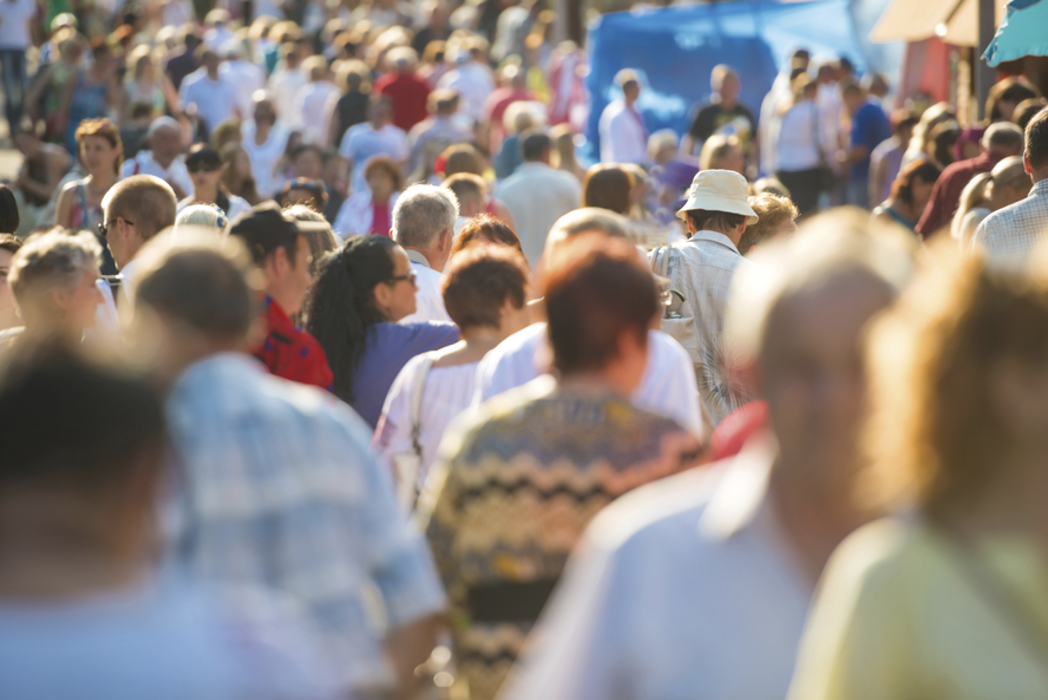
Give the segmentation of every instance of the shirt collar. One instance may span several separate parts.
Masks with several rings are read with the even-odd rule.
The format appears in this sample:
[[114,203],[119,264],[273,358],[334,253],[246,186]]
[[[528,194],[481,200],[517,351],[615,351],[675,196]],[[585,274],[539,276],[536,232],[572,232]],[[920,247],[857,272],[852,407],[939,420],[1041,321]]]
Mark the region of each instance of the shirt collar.
[[405,249],[410,261],[424,266],[427,268],[432,268],[425,256],[418,250],[411,248],[405,248]]
[[1048,179],[1044,179],[1034,184],[1030,192],[1029,196],[1042,195],[1048,195]]
[[[235,378],[266,374],[263,366],[251,356],[238,352],[221,352],[204,358],[188,366],[181,374],[175,382],[171,392],[172,396],[180,395],[184,392],[193,392],[197,386],[216,387]],[[218,377],[223,378],[219,382]]]
[[728,248],[737,254],[740,254],[735,244],[724,234],[719,232],[707,230],[702,230],[693,234],[689,241],[706,241],[713,242]]
[[700,527],[706,535],[714,539],[727,539],[754,523],[770,515],[768,493],[769,477],[776,450],[774,439],[769,436],[752,440],[727,466],[724,474],[718,482],[700,519]]
[[264,302],[266,306],[268,320],[271,327],[277,323],[282,326],[293,326],[291,319],[275,299],[268,295],[266,295]]

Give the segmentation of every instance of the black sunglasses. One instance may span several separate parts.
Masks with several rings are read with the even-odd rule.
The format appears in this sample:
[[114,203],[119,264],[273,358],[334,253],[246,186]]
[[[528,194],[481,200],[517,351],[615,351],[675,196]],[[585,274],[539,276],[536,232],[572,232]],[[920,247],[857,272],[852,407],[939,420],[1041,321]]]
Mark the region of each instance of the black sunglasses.
[[221,164],[217,163],[199,162],[189,163],[186,165],[188,172],[195,173],[203,171],[206,172],[215,172],[221,168]]
[[[97,224],[97,230],[99,234],[103,239],[107,238],[108,229],[111,227],[115,220],[110,220],[108,221],[104,221]],[[117,217],[118,220],[122,218],[127,225],[134,225],[134,222],[128,220],[122,217]]]
[[400,281],[409,281],[412,285],[416,285],[417,273],[413,270],[403,275],[394,276],[390,278],[387,283],[393,285]]

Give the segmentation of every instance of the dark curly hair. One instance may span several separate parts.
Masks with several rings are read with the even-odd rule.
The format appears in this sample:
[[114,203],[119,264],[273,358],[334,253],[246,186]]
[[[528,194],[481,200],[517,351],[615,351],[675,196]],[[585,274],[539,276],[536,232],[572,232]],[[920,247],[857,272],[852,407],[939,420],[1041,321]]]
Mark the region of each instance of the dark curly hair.
[[307,312],[307,329],[321,344],[334,375],[335,395],[349,404],[354,400],[353,373],[362,355],[368,331],[372,325],[388,320],[374,302],[373,292],[375,285],[388,280],[394,275],[393,250],[399,246],[389,237],[368,235],[353,238],[341,248],[326,255],[321,263],[319,275],[311,291]]

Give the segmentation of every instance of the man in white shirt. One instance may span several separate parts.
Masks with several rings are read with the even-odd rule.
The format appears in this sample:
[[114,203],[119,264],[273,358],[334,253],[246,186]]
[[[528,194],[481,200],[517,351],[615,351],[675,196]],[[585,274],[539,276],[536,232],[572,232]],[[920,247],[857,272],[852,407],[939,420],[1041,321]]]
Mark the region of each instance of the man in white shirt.
[[627,69],[616,74],[615,82],[622,90],[623,98],[611,102],[602,112],[598,125],[600,145],[601,162],[610,162],[642,164],[646,159],[648,134],[642,117],[636,106],[641,90],[639,79],[634,71]]
[[273,94],[274,104],[279,105],[281,110],[285,115],[285,120],[291,127],[298,127],[290,122],[290,109],[298,92],[309,81],[301,66],[301,59],[297,52],[296,46],[292,44],[281,48],[283,62],[272,74],[269,81],[269,87]]
[[185,78],[178,94],[184,107],[188,108],[193,104],[210,132],[223,122],[239,114],[237,103],[237,88],[235,84],[219,74],[221,59],[215,50],[201,46],[200,57],[202,67]]
[[36,3],[32,0],[0,0],[0,79],[2,83],[6,116],[10,135],[19,131],[26,87],[26,70],[25,55],[31,41],[29,24],[36,11]]
[[301,127],[304,143],[315,143],[323,145],[329,131],[329,121],[333,113],[335,104],[341,96],[341,92],[330,80],[330,70],[326,59],[318,54],[303,61],[303,69],[309,76],[310,82],[301,88],[295,98],[291,111],[293,121]]
[[392,213],[392,238],[405,249],[411,262],[411,267],[416,276],[416,312],[402,319],[399,323],[415,323],[429,321],[452,322],[444,306],[441,288],[443,280],[442,272],[450,255],[454,237],[454,229],[458,214],[458,200],[450,190],[430,185],[417,184],[410,187],[399,197]]
[[226,59],[219,68],[219,74],[234,84],[237,89],[237,106],[243,116],[250,114],[252,106],[252,97],[255,92],[266,87],[266,76],[264,70],[259,66],[247,60],[244,47],[238,41],[231,41],[222,49]]
[[278,193],[282,186],[281,179],[275,171],[277,163],[284,154],[289,136],[287,128],[278,119],[277,109],[267,93],[260,91],[253,96],[252,121],[245,122],[241,127],[242,145],[251,160],[252,175],[255,180],[257,192],[264,197],[271,197]]
[[[667,334],[654,330],[649,333],[648,362],[640,384],[631,398],[637,406],[674,420],[699,438],[705,437],[694,376],[687,353]],[[544,323],[535,323],[509,337],[485,355],[477,370],[473,406],[477,407],[490,398],[525,384],[550,372],[551,354]],[[556,250],[579,234],[595,232],[622,238],[627,236],[628,222],[621,216],[603,209],[583,208],[561,217],[551,230],[544,255],[545,260],[556,254]]]
[[156,176],[140,174],[118,181],[106,194],[102,201],[104,221],[100,228],[122,278],[120,298],[132,298],[137,272],[136,258],[145,243],[162,231],[174,225],[176,215],[177,201],[174,193],[168,184]]
[[368,191],[364,170],[368,160],[375,155],[388,155],[403,165],[407,161],[409,152],[406,133],[392,124],[392,101],[386,96],[372,96],[368,111],[369,121],[352,127],[346,131],[339,148],[339,154],[352,162],[351,183],[351,191],[355,193]]
[[490,68],[488,67],[485,46],[476,43],[459,54],[457,67],[442,76],[438,82],[437,87],[455,90],[462,98],[461,110],[475,123],[482,119],[484,102],[497,88]]
[[165,181],[171,187],[179,201],[193,193],[192,182],[181,154],[181,129],[177,121],[170,117],[164,116],[153,121],[147,133],[147,144],[150,150],[140,150],[133,159],[124,161],[121,167],[121,179],[141,174],[155,176]]
[[773,435],[755,437],[739,455],[702,470],[693,470],[638,489],[605,509],[591,524],[529,643],[533,651],[502,696],[503,700],[563,700],[666,698],[771,700],[785,697],[814,585],[833,548],[865,518],[851,497],[860,460],[859,435],[863,420],[864,375],[854,359],[861,354],[863,329],[871,318],[893,302],[914,263],[904,245],[847,216],[766,249],[766,267],[738,280],[738,339],[753,390],[767,400]]
[[530,266],[534,269],[544,249],[549,231],[560,217],[579,207],[581,199],[581,186],[577,178],[565,171],[550,168],[551,139],[547,133],[538,129],[522,134],[522,151],[524,162],[513,175],[507,178],[498,189],[497,196],[508,208],[515,224],[517,233]]

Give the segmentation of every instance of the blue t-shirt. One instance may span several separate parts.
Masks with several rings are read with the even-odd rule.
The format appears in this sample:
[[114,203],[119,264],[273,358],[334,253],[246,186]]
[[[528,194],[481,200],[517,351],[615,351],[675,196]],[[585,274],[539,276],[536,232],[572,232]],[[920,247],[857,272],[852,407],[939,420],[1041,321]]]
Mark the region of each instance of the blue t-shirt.
[[852,147],[863,145],[867,148],[867,155],[863,160],[853,164],[851,174],[854,180],[867,180],[870,166],[870,155],[879,144],[891,136],[890,124],[884,111],[879,105],[872,101],[867,101],[856,113],[852,119],[851,142]]
[[[237,610],[215,591],[197,587],[178,577],[80,600],[43,604],[15,603],[0,599],[0,697],[27,700],[142,700],[224,700],[334,697],[334,674],[321,663],[310,633],[271,615],[273,607],[263,612],[255,605],[269,594],[236,592]],[[239,607],[250,600],[254,613]]]
[[400,324],[384,322],[372,326],[368,332],[364,353],[354,372],[352,408],[374,429],[379,419],[386,396],[395,378],[408,361],[417,355],[451,345],[459,340],[458,328],[454,325],[442,323],[424,323]]

